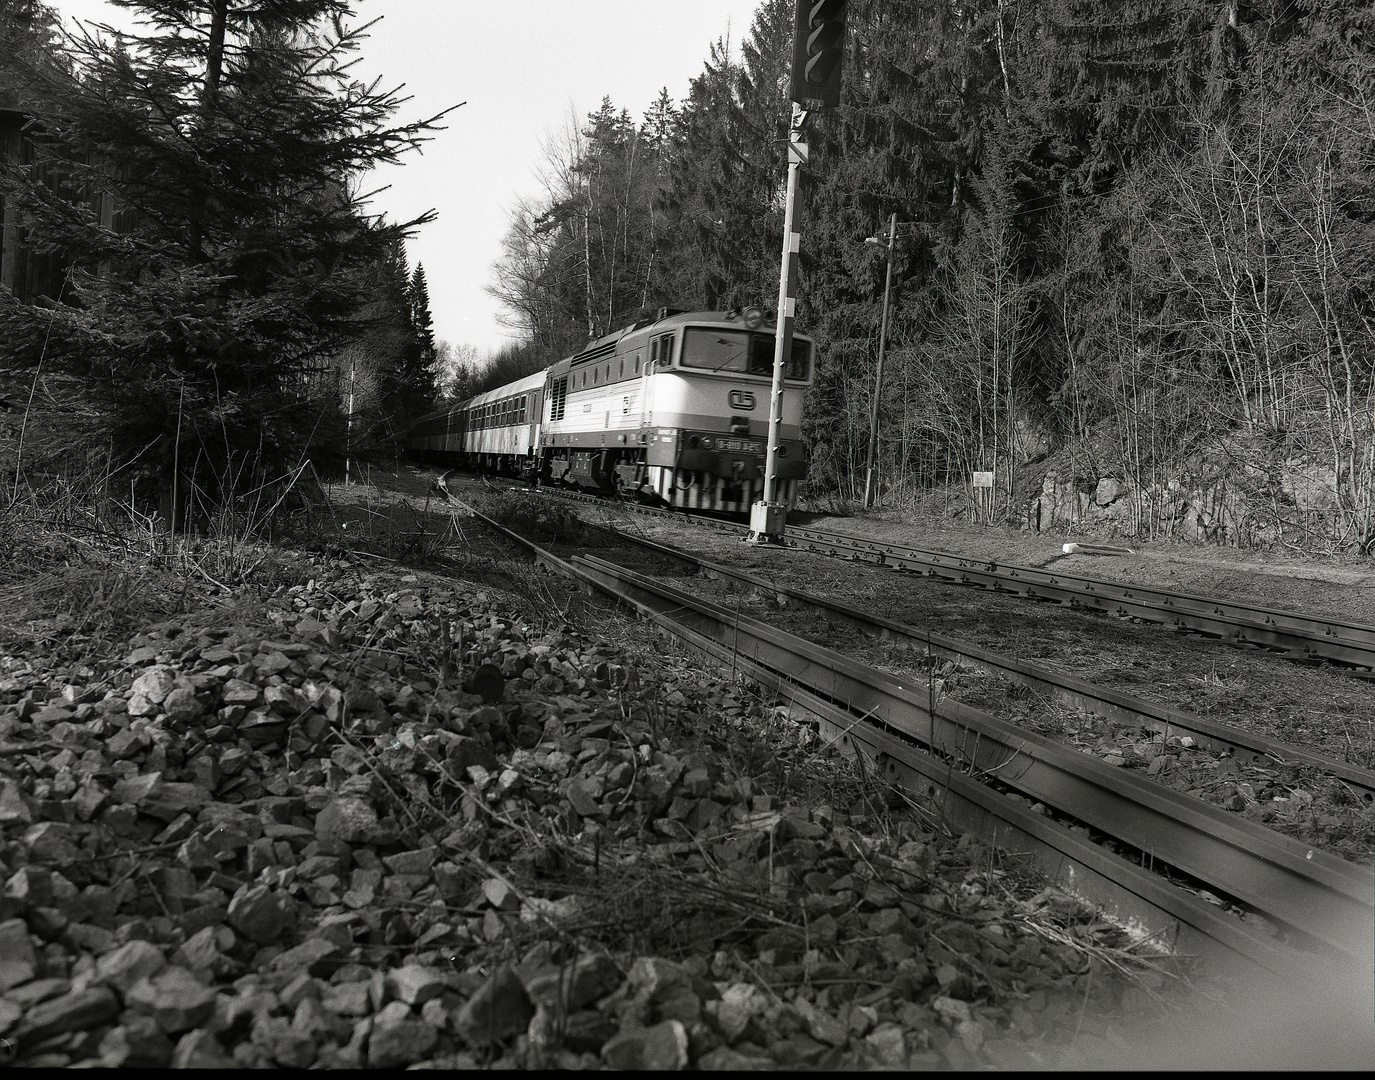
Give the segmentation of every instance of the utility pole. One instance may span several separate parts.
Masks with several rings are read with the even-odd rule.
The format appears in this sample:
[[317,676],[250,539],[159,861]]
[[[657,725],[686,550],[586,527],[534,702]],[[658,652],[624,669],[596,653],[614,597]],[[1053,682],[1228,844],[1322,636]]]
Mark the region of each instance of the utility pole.
[[[897,223],[897,214],[893,213],[890,219],[890,229],[886,249],[887,267],[881,319],[880,341],[871,407],[871,419],[863,507],[867,510],[872,508],[877,492],[876,462],[879,430],[879,416],[888,319],[892,272],[892,265]],[[866,238],[866,243],[877,243],[877,237]]]

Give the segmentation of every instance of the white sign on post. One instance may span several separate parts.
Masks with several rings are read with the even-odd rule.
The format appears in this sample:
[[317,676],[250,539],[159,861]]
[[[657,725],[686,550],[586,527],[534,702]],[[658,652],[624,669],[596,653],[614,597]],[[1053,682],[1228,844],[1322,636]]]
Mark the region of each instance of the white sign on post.
[[990,489],[994,487],[994,473],[991,471],[976,471],[972,473],[972,486],[977,489],[980,488]]

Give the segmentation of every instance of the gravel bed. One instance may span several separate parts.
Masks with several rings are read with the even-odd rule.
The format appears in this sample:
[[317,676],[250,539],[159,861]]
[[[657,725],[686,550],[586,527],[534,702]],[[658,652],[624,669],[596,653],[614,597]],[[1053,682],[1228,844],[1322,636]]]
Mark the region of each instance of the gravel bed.
[[[51,535],[27,547],[24,570],[0,575],[10,615],[0,627],[0,1060],[18,1066],[682,1068],[1025,1068],[1366,1061],[1334,987],[1273,1011],[1255,988],[1197,974],[969,837],[946,834],[930,811],[862,774],[771,701],[685,654],[671,640],[530,569],[474,523],[439,515],[425,475],[404,475],[335,496],[316,553],[198,546],[176,559]],[[547,529],[546,540],[609,553],[605,534],[531,503],[524,523]],[[367,551],[424,559],[443,572],[411,571]],[[954,691],[977,674],[937,670]]]
[[221,590],[150,572],[147,610],[124,613],[138,627],[116,644],[91,637],[72,616],[32,610],[9,626],[0,695],[0,1055],[20,1066],[217,1067],[1012,1068],[1106,1064],[1174,1015],[1167,1001],[1184,971],[1074,899],[1027,878],[970,837],[948,836],[895,793],[856,776],[804,726],[635,625],[581,608],[576,593],[482,554],[476,542],[460,553],[471,579],[393,569],[370,559],[283,557],[269,589]]

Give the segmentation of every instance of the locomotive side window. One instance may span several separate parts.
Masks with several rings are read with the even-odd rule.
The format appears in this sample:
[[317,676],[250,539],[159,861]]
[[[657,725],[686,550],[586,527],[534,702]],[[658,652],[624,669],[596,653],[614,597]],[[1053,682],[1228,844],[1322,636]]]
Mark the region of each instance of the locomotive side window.
[[640,372],[640,355],[641,354],[637,353],[634,360],[634,372],[637,376]]
[[659,356],[659,348],[660,342],[658,338],[654,338],[650,344],[650,365],[653,366],[657,363]]

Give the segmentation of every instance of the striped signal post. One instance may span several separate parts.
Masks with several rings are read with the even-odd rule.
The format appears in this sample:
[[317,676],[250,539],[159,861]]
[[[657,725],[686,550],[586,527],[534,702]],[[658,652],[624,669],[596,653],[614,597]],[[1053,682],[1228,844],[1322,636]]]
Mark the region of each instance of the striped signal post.
[[794,104],[789,139],[788,172],[772,386],[763,498],[752,505],[749,544],[783,544],[787,505],[778,498],[777,460],[780,440],[784,375],[791,351],[795,302],[793,292],[800,238],[794,222],[800,168],[807,162],[808,150],[803,134],[810,109],[835,108],[839,105],[844,53],[846,0],[795,0],[794,38],[789,77],[789,95]]
[[765,471],[762,500],[754,503],[751,509],[750,533],[746,542],[753,544],[783,544],[787,506],[778,497],[777,462],[781,428],[785,370],[791,351],[795,306],[793,287],[801,235],[794,228],[794,217],[800,170],[807,160],[808,148],[802,137],[808,112],[794,103],[790,137],[782,254]]

